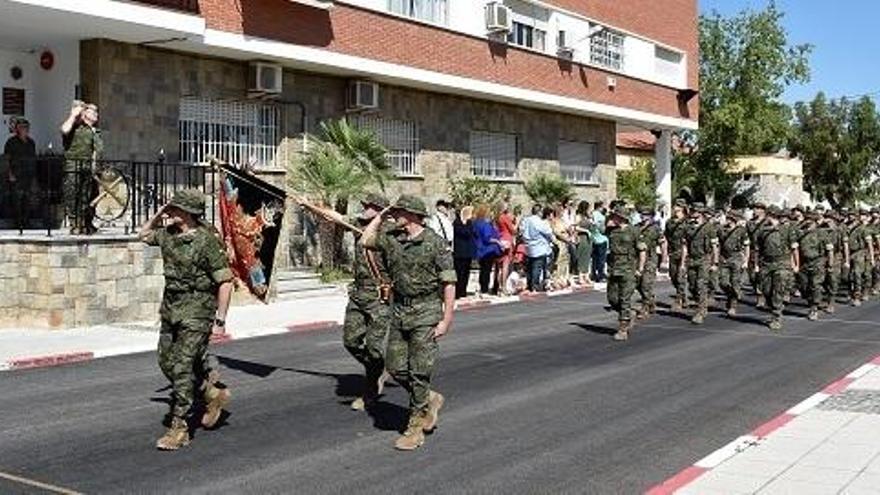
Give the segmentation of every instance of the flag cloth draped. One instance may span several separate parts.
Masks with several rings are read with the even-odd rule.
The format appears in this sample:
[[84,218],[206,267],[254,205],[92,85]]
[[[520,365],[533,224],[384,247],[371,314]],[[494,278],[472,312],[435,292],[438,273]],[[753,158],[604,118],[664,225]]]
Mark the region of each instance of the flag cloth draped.
[[253,295],[262,301],[266,302],[272,274],[275,254],[280,235],[286,194],[283,190],[253,175],[221,163],[220,168],[221,186],[219,196],[219,204],[222,233],[230,260],[230,264],[239,285],[246,286]]

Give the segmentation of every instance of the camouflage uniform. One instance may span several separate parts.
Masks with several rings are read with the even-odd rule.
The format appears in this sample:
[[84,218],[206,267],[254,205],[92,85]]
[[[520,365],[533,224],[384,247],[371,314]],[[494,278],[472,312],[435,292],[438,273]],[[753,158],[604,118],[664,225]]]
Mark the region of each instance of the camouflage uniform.
[[217,308],[217,292],[219,285],[233,279],[224,248],[213,227],[203,225],[184,233],[170,229],[155,230],[144,240],[147,244],[160,247],[164,264],[165,286],[162,304],[160,309],[161,327],[158,348],[158,360],[160,368],[172,385],[173,414],[175,418],[186,419],[192,412],[197,387],[206,388],[205,380],[211,366],[206,352]]
[[816,227],[814,222],[819,219],[816,213],[810,213],[803,231],[798,241],[801,259],[800,273],[803,279],[803,285],[802,293],[810,307],[809,319],[814,320],[818,318],[818,308],[826,299],[823,294],[824,281],[830,258],[833,252],[833,244],[825,231]]
[[[343,342],[345,347],[354,358],[365,367],[366,387],[363,400],[370,400],[378,394],[378,381],[384,370],[385,347],[390,323],[390,301],[383,297],[379,284],[388,284],[387,261],[381,252],[369,250],[358,244],[354,250],[353,271],[353,281],[349,289],[349,302],[346,308],[343,329]],[[364,201],[381,209],[387,206],[387,200],[377,195],[371,195]],[[393,230],[393,224],[385,222],[378,235],[386,235]],[[365,224],[368,220],[358,218],[353,221]],[[379,281],[371,268],[371,262],[378,273]]]
[[826,242],[832,246],[831,262],[825,271],[825,277],[822,286],[824,298],[820,305],[821,308],[830,313],[834,312],[834,304],[839,288],[840,274],[844,261],[843,235],[841,233],[840,227],[836,224],[833,214],[828,214],[820,227]]
[[[388,370],[398,383],[406,389],[410,396],[411,419],[428,411],[432,377],[438,352],[438,345],[434,337],[434,329],[442,319],[443,309],[442,286],[456,282],[452,256],[445,241],[430,229],[426,227],[419,235],[410,240],[403,231],[393,231],[376,238],[376,248],[384,254],[393,287],[390,330],[385,360]],[[427,212],[422,201],[412,196],[402,196],[395,207],[427,217]]]
[[874,242],[875,260],[871,273],[871,295],[877,295],[880,291],[880,263],[877,262],[876,255],[880,246],[880,211],[875,207],[872,211],[872,219],[870,224],[872,237]]
[[[683,252],[682,247],[684,238],[687,228],[687,217],[680,219],[670,218],[667,222],[664,234],[667,244],[667,248],[669,260],[669,268],[670,278],[675,291],[676,305],[683,306],[687,298],[686,273],[681,270],[681,265]],[[682,207],[686,207],[686,202],[678,199],[675,206]]]
[[[691,298],[697,303],[697,310],[692,320],[695,324],[701,324],[708,312],[708,295],[709,273],[712,265],[714,249],[718,242],[714,227],[704,220],[696,220],[688,225],[685,240],[687,248],[687,279]],[[699,206],[694,206],[695,213],[704,215],[705,209]]]
[[735,313],[736,305],[742,298],[742,280],[745,251],[751,242],[746,228],[736,223],[741,217],[737,214],[732,212],[728,221],[719,238],[720,254],[720,262],[719,271],[720,285],[727,298],[727,309],[730,314]]
[[[765,296],[772,315],[769,323],[772,329],[776,330],[781,329],[787,287],[786,276],[791,270],[791,253],[793,248],[797,248],[796,240],[789,238],[788,233],[779,226],[766,223],[758,233],[758,243],[757,248],[759,252],[761,265],[764,271],[763,286],[762,291]],[[780,215],[779,211],[775,209],[772,215]]]
[[[658,251],[662,238],[662,234],[658,226],[653,221],[647,224],[643,224],[639,229],[639,244],[644,246],[646,254],[646,262],[643,270],[637,282],[637,289],[641,297],[642,307],[639,313],[638,317],[645,317],[654,313],[656,309],[656,305],[654,289],[657,276],[657,271],[659,263],[659,256]],[[642,211],[643,218],[652,218],[654,211]]]
[[870,274],[868,269],[869,259],[869,246],[873,239],[867,226],[858,221],[850,229],[846,239],[850,249],[850,268],[849,273],[850,293],[852,301],[854,305],[860,305],[865,295],[865,283]]
[[93,177],[93,160],[100,158],[103,152],[103,141],[98,129],[80,123],[73,129],[70,135],[65,137],[66,147],[62,184],[63,202],[65,209],[65,213],[71,222],[71,226],[74,233],[86,233],[93,228],[94,209],[89,205],[95,196],[96,187]]
[[[780,229],[786,239],[798,239],[800,235],[800,227],[796,220],[792,219],[792,215],[789,211],[788,215],[784,213],[781,216]],[[796,287],[796,278],[791,263],[785,266],[783,273],[783,286],[785,289],[785,299],[788,303]]]
[[[761,268],[760,258],[756,250],[753,250],[750,257],[748,270],[750,282],[757,297],[757,302],[759,307],[764,305],[763,286],[763,272]],[[764,225],[764,218],[759,218],[755,217],[747,222],[747,229],[751,245],[757,248],[759,233]],[[754,210],[766,210],[766,206],[762,203],[758,203],[754,205]]]
[[638,269],[639,253],[647,250],[647,246],[640,240],[640,232],[638,228],[628,224],[628,216],[623,207],[619,206],[611,213],[619,220],[625,222],[609,229],[607,235],[609,239],[607,298],[610,307],[617,312],[620,328],[618,333],[621,341],[632,324],[632,298],[637,286],[636,270]]

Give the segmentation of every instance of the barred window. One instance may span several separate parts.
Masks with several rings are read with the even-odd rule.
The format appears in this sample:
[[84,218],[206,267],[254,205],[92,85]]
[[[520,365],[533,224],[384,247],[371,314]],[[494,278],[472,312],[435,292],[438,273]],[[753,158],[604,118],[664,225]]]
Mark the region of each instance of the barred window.
[[607,28],[605,28],[590,38],[590,57],[591,63],[615,70],[623,70],[625,61],[624,58],[624,35],[620,33]]
[[594,174],[598,161],[598,147],[596,143],[589,143],[569,141],[559,141],[558,146],[558,155],[560,166],[560,170],[562,177],[571,182],[576,183],[585,183],[594,182]]
[[472,162],[472,171],[475,176],[491,178],[512,178],[517,175],[518,153],[518,137],[514,134],[497,133],[478,131],[471,131],[470,136],[470,151]]
[[184,163],[206,163],[213,157],[235,165],[252,164],[259,167],[283,166],[285,157],[281,156],[278,151],[281,141],[282,110],[280,106],[270,103],[241,100],[216,100],[194,97],[182,97],[180,101],[179,116],[179,149],[180,161]]
[[419,138],[419,129],[417,123],[413,121],[392,119],[369,115],[360,115],[352,118],[352,124],[358,128],[370,130],[375,134],[378,140],[388,151],[387,158],[392,169],[398,176],[418,176],[422,174],[418,165],[417,160],[420,149]]
[[448,0],[388,0],[388,9],[390,12],[425,21],[437,24],[446,25],[448,21]]

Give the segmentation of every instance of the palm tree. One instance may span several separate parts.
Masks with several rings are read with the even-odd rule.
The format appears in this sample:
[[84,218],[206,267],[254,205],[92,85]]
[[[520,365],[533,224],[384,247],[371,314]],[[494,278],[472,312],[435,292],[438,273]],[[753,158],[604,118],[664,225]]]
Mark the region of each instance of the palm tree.
[[[321,137],[306,136],[308,152],[289,165],[289,185],[296,192],[315,199],[325,208],[331,208],[343,215],[347,214],[349,202],[375,188],[383,190],[392,176],[386,150],[372,131],[360,129],[351,125],[344,119],[321,124]],[[319,218],[319,239],[321,251],[321,266],[326,269],[336,268],[343,256],[341,227],[323,218]]]

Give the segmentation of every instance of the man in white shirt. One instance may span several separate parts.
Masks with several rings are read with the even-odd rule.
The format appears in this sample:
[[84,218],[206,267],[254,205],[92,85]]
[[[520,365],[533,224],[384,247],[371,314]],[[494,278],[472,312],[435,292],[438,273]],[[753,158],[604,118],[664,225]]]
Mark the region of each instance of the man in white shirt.
[[436,202],[436,211],[427,221],[427,226],[431,229],[446,242],[447,246],[451,251],[454,238],[454,231],[452,223],[449,213],[450,204],[441,199]]

